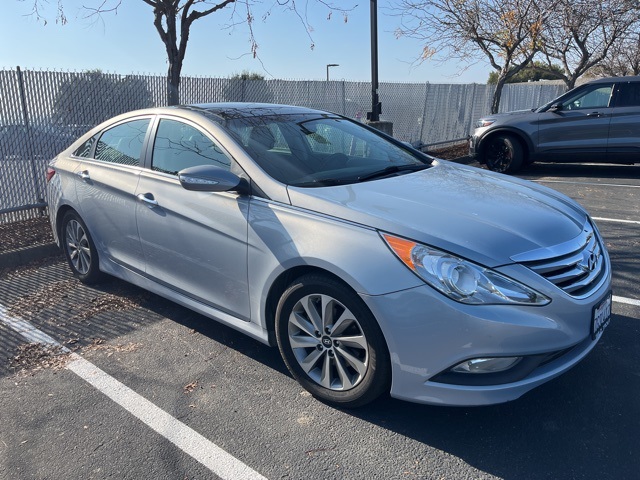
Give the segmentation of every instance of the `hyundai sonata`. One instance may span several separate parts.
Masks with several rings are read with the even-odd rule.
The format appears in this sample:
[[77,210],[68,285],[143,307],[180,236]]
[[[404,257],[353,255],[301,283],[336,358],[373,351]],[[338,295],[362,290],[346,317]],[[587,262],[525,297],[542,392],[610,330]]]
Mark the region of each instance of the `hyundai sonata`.
[[262,104],[208,104],[140,110],[116,117],[91,130],[53,160],[47,172],[49,212],[55,238],[64,251],[73,274],[85,283],[94,283],[107,273],[149,290],[278,348],[293,377],[317,398],[341,407],[361,406],[386,392],[399,399],[442,405],[481,405],[510,401],[573,367],[595,347],[611,317],[611,270],[607,251],[594,222],[577,202],[537,184],[431,158],[363,124],[335,114],[305,108]]

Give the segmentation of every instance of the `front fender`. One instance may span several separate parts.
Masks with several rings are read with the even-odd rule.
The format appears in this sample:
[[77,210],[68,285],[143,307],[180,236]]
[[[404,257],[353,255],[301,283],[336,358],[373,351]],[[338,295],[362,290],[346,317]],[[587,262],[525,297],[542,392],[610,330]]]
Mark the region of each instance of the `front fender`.
[[266,328],[266,322],[263,314],[271,286],[283,272],[298,267],[311,267],[324,270],[338,277],[359,294],[375,296],[412,288],[424,284],[421,280],[402,264],[389,249],[375,229],[282,204],[256,199],[251,202],[248,229],[248,272],[252,319]]

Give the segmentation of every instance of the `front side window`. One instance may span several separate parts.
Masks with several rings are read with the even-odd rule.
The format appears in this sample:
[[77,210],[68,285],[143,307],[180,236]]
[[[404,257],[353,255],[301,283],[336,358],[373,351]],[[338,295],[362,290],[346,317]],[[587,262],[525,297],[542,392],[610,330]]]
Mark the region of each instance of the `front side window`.
[[577,110],[582,109],[605,108],[609,106],[612,89],[612,85],[606,85],[598,87],[593,87],[585,91],[581,91],[574,96],[568,98],[563,101],[563,110]]
[[105,131],[100,137],[96,146],[95,159],[107,162],[133,166],[139,166],[143,143],[150,120],[148,119],[140,119],[120,124]]
[[212,140],[199,130],[194,127],[179,121],[168,119],[161,119],[157,131],[153,149],[152,164],[153,170],[174,175],[185,168],[202,165],[214,165],[229,170],[231,165],[231,160]]

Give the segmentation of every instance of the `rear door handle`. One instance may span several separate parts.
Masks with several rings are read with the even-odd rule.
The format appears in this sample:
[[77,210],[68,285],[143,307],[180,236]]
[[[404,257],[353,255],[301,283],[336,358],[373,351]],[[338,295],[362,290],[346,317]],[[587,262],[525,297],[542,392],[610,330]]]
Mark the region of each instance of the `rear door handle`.
[[587,113],[587,117],[594,117],[598,118],[600,117],[604,117],[606,114],[598,112],[593,112],[588,114]]
[[144,202],[149,208],[153,208],[159,205],[152,194],[150,193],[142,193],[137,195],[137,199],[140,201]]
[[79,171],[75,174],[83,180],[90,180],[90,176],[88,171],[86,170],[82,170],[84,171]]

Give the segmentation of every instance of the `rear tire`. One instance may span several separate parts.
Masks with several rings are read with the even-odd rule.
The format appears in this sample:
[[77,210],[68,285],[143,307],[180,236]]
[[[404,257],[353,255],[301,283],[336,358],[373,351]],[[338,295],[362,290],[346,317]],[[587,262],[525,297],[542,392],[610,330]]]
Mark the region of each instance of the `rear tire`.
[[521,144],[518,139],[511,135],[497,135],[490,138],[484,150],[485,163],[490,170],[501,173],[509,174],[517,172],[521,167],[524,161],[524,152]]
[[86,226],[78,214],[74,211],[68,211],[63,218],[61,228],[61,242],[66,257],[73,274],[77,278],[83,283],[88,284],[94,284],[104,279],[105,274],[99,270],[99,263],[97,250],[90,234]]
[[371,402],[390,389],[391,371],[389,355],[383,335],[377,322],[362,300],[351,290],[343,284],[328,276],[310,273],[298,279],[283,293],[276,310],[276,338],[284,362],[295,379],[308,391],[318,399],[338,407],[355,408]]

